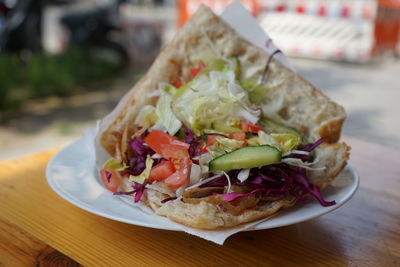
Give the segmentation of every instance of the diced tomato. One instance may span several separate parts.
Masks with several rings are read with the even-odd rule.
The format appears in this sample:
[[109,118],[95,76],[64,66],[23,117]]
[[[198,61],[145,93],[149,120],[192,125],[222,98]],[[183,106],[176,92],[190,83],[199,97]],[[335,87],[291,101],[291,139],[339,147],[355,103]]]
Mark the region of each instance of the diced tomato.
[[173,174],[176,170],[174,165],[173,162],[169,161],[164,161],[156,165],[152,168],[148,179],[146,180],[150,183],[154,181],[162,181],[164,180]]
[[100,171],[100,173],[101,179],[103,184],[106,188],[112,192],[116,192],[117,191],[122,179],[119,173],[109,168],[105,168]]
[[240,141],[245,141],[246,139],[246,133],[244,132],[240,132],[236,133],[233,133],[229,135],[229,138],[234,139]]
[[188,149],[190,146],[190,144],[183,142],[179,140],[175,137],[174,136],[172,142],[171,140],[171,145],[180,146]]
[[176,161],[175,166],[176,171],[174,173],[164,180],[164,183],[168,186],[172,188],[177,188],[181,186],[187,182],[190,174],[191,162],[192,164],[191,159],[187,158],[182,160]]
[[207,143],[205,141],[201,140],[200,143],[200,152],[201,154],[206,153],[208,152],[206,148],[207,148]]
[[198,73],[206,67],[205,63],[201,61],[200,61],[199,65],[197,66],[199,67],[193,68],[190,69],[190,73],[192,77],[192,78],[196,77]]
[[216,138],[221,136],[219,135],[213,135],[209,134],[211,135],[207,135],[207,142],[206,146],[210,146],[214,144],[216,142]]
[[182,84],[181,80],[179,80],[171,84],[174,86],[177,88],[178,88],[182,87],[183,83]]
[[262,127],[260,126],[249,123],[242,120],[240,121],[241,127],[241,129],[245,132],[252,132],[256,133],[261,130],[262,130]]
[[161,155],[165,158],[170,159],[181,159],[188,158],[189,156],[188,149],[182,146],[171,144],[161,144],[161,148],[162,152],[160,155]]
[[180,151],[186,156],[188,149],[190,145],[184,142],[178,140],[177,138],[158,130],[153,130],[146,136],[144,140],[146,144],[158,154],[165,158],[171,158],[171,155],[176,155]]

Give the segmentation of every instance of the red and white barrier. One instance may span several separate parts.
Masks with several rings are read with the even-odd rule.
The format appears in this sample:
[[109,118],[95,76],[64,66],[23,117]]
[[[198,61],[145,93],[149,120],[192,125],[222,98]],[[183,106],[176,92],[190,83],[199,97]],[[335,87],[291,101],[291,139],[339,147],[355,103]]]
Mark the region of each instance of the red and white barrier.
[[267,1],[260,1],[262,10],[258,15],[260,22],[279,48],[285,53],[289,55],[364,62],[369,60],[374,46],[374,22],[376,14],[376,1],[370,0],[355,0],[351,1],[337,0],[322,1],[322,0],[283,0]]
[[[395,50],[400,38],[400,0],[243,0],[241,1],[258,20],[277,46],[287,55],[302,56],[315,58],[365,62],[370,60],[373,56]],[[179,15],[179,25],[181,25],[193,14],[200,4],[205,4],[219,14],[233,0],[177,0]]]

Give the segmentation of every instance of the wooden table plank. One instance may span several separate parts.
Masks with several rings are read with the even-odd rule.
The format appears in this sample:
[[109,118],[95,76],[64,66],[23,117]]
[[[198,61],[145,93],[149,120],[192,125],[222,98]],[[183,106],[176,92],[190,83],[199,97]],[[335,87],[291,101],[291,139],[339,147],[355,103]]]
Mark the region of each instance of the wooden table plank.
[[[6,162],[0,164],[0,194],[3,198],[0,202],[0,229],[13,228],[28,234],[36,240],[25,245],[41,250],[44,245],[51,247],[84,265],[95,266],[156,266],[235,265],[272,265],[289,266],[295,264],[321,266],[354,265],[373,266],[380,265],[393,266],[400,265],[400,211],[399,207],[400,171],[399,163],[400,153],[392,149],[352,139],[347,140],[353,146],[352,161],[360,172],[362,182],[359,190],[353,199],[343,207],[325,216],[306,222],[281,228],[241,233],[229,238],[223,247],[184,233],[144,228],[110,220],[91,214],[76,207],[57,196],[46,183],[44,171],[46,163],[55,151],[46,152]],[[8,246],[3,242],[11,242],[9,238],[0,240],[2,248]],[[7,263],[0,256],[0,265]]]
[[81,266],[80,264],[41,241],[35,238],[28,233],[23,231],[18,227],[1,220],[0,223],[0,265],[3,266]]

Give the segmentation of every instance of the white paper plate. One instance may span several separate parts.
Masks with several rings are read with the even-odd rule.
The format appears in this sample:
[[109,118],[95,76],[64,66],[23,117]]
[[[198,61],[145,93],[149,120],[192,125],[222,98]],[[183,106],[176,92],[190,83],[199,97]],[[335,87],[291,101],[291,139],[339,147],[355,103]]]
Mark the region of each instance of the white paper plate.
[[[103,187],[95,169],[94,156],[91,150],[82,139],[68,146],[54,156],[48,164],[46,171],[47,180],[52,189],[60,196],[71,203],[89,212],[111,219],[135,225],[160,229],[171,230],[182,230],[175,224],[171,224],[169,220],[163,217],[157,216],[140,208],[131,199],[122,198],[114,195]],[[337,178],[338,187],[330,186],[323,191],[324,196],[327,201],[335,200],[337,204],[329,207],[323,207],[313,200],[307,204],[298,204],[291,208],[278,213],[277,215],[247,230],[258,230],[279,227],[297,223],[317,217],[330,212],[338,208],[344,204],[353,196],[357,189],[359,184],[359,178],[353,166],[350,163]]]

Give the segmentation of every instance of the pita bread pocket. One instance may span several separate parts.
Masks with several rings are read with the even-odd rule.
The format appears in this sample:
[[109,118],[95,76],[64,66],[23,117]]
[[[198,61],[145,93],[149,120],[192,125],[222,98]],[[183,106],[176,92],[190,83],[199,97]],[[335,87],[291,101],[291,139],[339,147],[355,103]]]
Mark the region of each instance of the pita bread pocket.
[[298,201],[305,201],[305,195],[311,195],[324,206],[333,205],[335,201],[327,202],[323,198],[319,190],[329,185],[345,166],[349,156],[349,147],[344,143],[337,143],[346,115],[344,109],[262,49],[250,43],[237,34],[232,28],[203,5],[176,35],[174,39],[164,48],[147,73],[124,97],[114,111],[102,121],[97,142],[113,157],[105,163],[101,173],[104,185],[116,194],[132,195],[135,201],[143,201],[157,214],[186,225],[204,229],[215,229],[232,226],[268,217],[281,209],[293,206]]

